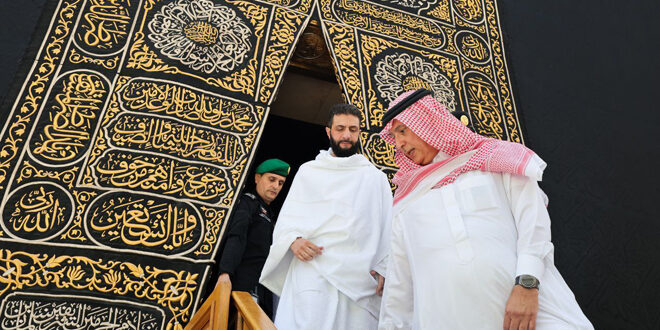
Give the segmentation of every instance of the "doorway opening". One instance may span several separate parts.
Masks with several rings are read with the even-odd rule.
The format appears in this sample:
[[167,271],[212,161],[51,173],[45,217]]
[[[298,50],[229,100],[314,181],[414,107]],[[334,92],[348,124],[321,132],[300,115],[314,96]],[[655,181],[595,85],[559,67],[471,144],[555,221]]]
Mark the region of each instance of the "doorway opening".
[[319,21],[311,20],[303,32],[284,75],[275,100],[271,105],[271,109],[246,181],[246,190],[254,187],[254,169],[263,161],[270,158],[278,158],[290,164],[291,171],[283,188],[278,197],[271,205],[273,210],[277,212],[281,206],[300,165],[315,158],[320,150],[329,148],[329,143],[325,132],[325,128],[330,107],[334,104],[345,102],[335,75],[328,48],[325,43]]

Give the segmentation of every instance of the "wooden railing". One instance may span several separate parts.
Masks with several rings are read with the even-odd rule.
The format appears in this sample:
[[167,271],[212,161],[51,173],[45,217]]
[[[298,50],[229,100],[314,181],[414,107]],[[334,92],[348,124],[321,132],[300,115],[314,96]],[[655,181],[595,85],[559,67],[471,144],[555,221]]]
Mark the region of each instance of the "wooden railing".
[[187,330],[226,330],[228,323],[230,298],[231,294],[231,284],[226,282],[222,282],[218,285],[217,285],[211,294],[202,305],[198,311],[194,314],[192,319],[185,328]]
[[237,310],[236,330],[257,330],[261,329],[266,330],[276,329],[274,325],[270,319],[260,307],[253,299],[251,295],[247,292],[235,291],[232,294],[232,302]]
[[230,317],[229,312],[229,308],[230,304],[234,304],[236,312],[235,319],[235,329],[240,330],[257,330],[261,329],[268,330],[276,329],[273,323],[255,301],[249,293],[238,291],[231,292],[231,284],[225,282],[221,282],[202,305],[185,328],[187,330],[227,330]]

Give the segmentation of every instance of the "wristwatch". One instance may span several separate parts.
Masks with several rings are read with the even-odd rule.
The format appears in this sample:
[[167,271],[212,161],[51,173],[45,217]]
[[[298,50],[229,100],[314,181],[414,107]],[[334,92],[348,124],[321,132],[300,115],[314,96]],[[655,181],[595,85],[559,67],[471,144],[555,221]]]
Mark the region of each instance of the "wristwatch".
[[529,289],[539,289],[540,282],[537,278],[531,275],[530,275],[522,274],[524,275],[520,275],[515,278],[515,285],[520,285],[524,288]]

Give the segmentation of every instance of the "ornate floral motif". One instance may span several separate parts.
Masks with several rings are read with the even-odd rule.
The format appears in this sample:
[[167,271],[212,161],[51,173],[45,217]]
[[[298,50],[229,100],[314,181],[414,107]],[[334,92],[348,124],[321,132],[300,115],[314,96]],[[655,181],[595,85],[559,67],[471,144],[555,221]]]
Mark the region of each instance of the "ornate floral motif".
[[210,74],[217,72],[231,72],[244,62],[247,58],[252,46],[250,39],[252,32],[233,9],[226,6],[218,5],[208,0],[179,0],[163,6],[148,25],[149,32],[148,37],[163,55],[180,62],[195,70]]
[[169,310],[172,316],[166,329],[183,329],[182,324],[189,320],[195,293],[198,287],[198,275],[185,271],[166,269],[120,261],[97,259],[80,256],[49,254],[34,254],[29,252],[0,249],[0,297],[8,291],[37,287],[51,287],[72,291],[85,292],[89,291],[106,293],[121,296],[129,296],[150,301]]
[[119,57],[120,56],[116,56],[105,59],[95,58],[83,55],[74,49],[71,49],[69,60],[72,64],[89,63],[94,64],[105,68],[109,70],[115,69],[118,63]]
[[520,130],[520,126],[517,114],[514,106],[514,102],[507,70],[505,61],[501,35],[497,14],[497,10],[494,2],[486,1],[488,30],[489,35],[491,42],[496,79],[501,99],[501,104],[504,111],[507,133],[508,131],[508,140],[521,143],[525,143]]
[[421,88],[425,88],[433,91],[436,99],[447,107],[450,111],[454,111],[456,107],[455,95],[450,80],[442,74],[436,66],[420,57],[405,53],[396,52],[393,54],[387,55],[376,64],[376,71],[374,75],[374,79],[381,97],[389,103],[394,100],[397,96],[406,91]]
[[336,60],[334,64],[335,69],[342,84],[342,89],[348,102],[361,110],[364,115],[362,125],[365,126],[367,113],[364,108],[364,97],[362,91],[362,81],[359,74],[357,59],[356,55],[357,51],[356,40],[353,29],[342,25],[328,23],[328,30],[332,39],[331,45]]
[[39,169],[27,161],[23,161],[23,165],[20,171],[18,172],[19,176],[15,181],[19,184],[29,178],[43,178],[54,179],[59,181],[63,183],[71,190],[74,186],[74,182],[77,172],[78,174],[79,167],[75,166],[70,169],[63,171],[49,170]]
[[8,175],[7,171],[11,166],[22,145],[32,120],[42,102],[45,93],[52,75],[58,67],[64,47],[64,42],[70,34],[71,30],[70,25],[73,24],[75,14],[81,1],[75,0],[63,3],[61,9],[56,15],[57,19],[51,35],[45,43],[45,49],[40,58],[35,64],[36,69],[29,78],[25,94],[20,100],[12,118],[10,116],[10,124],[6,127],[7,131],[0,149],[0,190],[5,188],[4,183]]
[[75,198],[76,211],[71,225],[66,231],[66,232],[59,237],[63,240],[68,240],[84,242],[88,240],[83,232],[82,225],[82,219],[85,211],[89,203],[98,193],[91,191],[75,190],[72,192]]
[[295,12],[277,9],[275,15],[275,20],[273,24],[273,29],[279,32],[271,34],[265,60],[265,66],[262,75],[261,84],[260,101],[267,104],[271,101],[278,79],[285,67],[287,56],[293,45],[293,43],[305,17],[301,14]]
[[220,209],[204,207],[203,206],[199,209],[202,211],[206,226],[206,230],[203,242],[194,253],[196,255],[207,255],[212,253],[217,246],[217,242],[222,235],[221,231],[224,227],[226,211],[225,209]]
[[446,22],[451,23],[451,11],[449,7],[449,0],[440,0],[440,2],[432,9],[427,12],[428,15]]

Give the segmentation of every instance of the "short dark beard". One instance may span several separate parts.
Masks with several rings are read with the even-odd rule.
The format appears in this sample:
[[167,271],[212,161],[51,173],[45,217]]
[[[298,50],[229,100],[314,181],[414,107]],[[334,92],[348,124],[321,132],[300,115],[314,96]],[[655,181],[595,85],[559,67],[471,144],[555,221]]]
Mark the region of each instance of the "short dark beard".
[[[349,157],[357,153],[359,148],[359,140],[355,142],[348,140],[335,141],[330,135],[329,139],[331,148],[335,156],[340,157]],[[341,148],[339,144],[343,142],[350,142],[352,146],[346,149]]]

